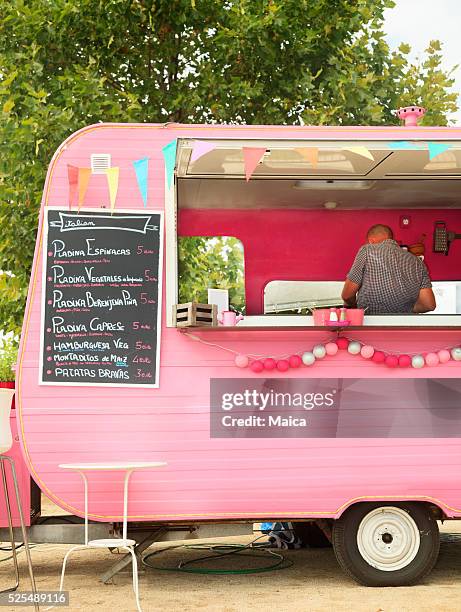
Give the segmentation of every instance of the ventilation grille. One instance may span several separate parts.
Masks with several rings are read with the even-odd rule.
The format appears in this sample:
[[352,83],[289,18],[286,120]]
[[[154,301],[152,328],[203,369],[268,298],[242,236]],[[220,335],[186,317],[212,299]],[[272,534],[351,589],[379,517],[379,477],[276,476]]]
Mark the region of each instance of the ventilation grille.
[[111,167],[111,155],[102,153],[96,154],[91,154],[91,169],[93,174],[105,174],[107,169]]

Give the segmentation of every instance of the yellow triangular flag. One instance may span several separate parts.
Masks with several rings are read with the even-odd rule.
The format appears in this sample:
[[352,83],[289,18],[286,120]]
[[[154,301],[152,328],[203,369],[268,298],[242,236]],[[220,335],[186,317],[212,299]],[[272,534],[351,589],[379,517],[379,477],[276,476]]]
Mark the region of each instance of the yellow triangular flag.
[[349,151],[358,155],[366,158],[372,161],[375,161],[373,156],[369,150],[369,149],[364,146],[353,146],[351,147],[343,147],[342,150],[347,151]]
[[294,149],[301,157],[307,161],[312,164],[313,168],[316,168],[318,163],[318,147],[311,147],[309,148],[296,148]]
[[78,211],[79,211],[83,203],[88,186],[91,175],[91,168],[78,168]]
[[118,190],[119,178],[119,167],[111,167],[106,170],[109,191],[111,211],[115,210],[115,203],[117,195]]

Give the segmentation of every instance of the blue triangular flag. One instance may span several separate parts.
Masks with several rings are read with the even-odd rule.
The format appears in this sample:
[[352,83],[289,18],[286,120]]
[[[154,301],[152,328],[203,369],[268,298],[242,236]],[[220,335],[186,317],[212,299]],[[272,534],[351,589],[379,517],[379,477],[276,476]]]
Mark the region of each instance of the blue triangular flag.
[[406,141],[396,141],[388,143],[388,147],[395,150],[412,150],[419,149],[419,145]]
[[176,155],[177,139],[175,139],[169,143],[162,148],[165,164],[168,188],[171,187],[174,171],[176,160]]
[[450,145],[448,145],[440,143],[428,142],[429,159],[431,160],[438,155],[444,152],[450,148]]
[[148,173],[149,159],[147,156],[133,162],[133,164],[135,171],[138,185],[143,201],[145,207],[147,206],[148,182]]

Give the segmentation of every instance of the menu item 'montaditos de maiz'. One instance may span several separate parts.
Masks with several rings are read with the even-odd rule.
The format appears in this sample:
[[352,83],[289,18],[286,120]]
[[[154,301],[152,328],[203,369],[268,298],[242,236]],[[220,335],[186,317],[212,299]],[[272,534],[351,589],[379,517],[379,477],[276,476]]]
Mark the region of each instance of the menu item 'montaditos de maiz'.
[[45,277],[42,316],[42,350],[41,383],[45,384],[149,386],[158,387],[160,329],[163,219],[161,212],[138,214],[134,213],[76,212],[50,208],[45,211],[44,270]]

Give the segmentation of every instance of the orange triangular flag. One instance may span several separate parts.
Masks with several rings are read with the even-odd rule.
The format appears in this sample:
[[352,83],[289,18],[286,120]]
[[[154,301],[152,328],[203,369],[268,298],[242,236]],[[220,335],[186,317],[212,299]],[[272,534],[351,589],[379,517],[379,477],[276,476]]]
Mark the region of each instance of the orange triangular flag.
[[68,172],[69,194],[69,210],[71,210],[73,205],[75,205],[77,198],[78,179],[79,171],[78,167],[68,164],[67,166]]
[[78,168],[78,211],[79,211],[83,203],[88,186],[91,175],[91,168]]
[[295,148],[295,150],[301,157],[307,161],[312,164],[313,168],[316,168],[318,163],[318,147],[311,147],[309,148]]
[[243,147],[242,151],[243,151],[244,164],[246,180],[248,182],[252,175],[258,164],[261,160],[266,151],[266,148],[247,147]]
[[109,192],[111,209],[112,213],[115,207],[115,202],[118,190],[119,178],[119,167],[111,167],[106,170]]

